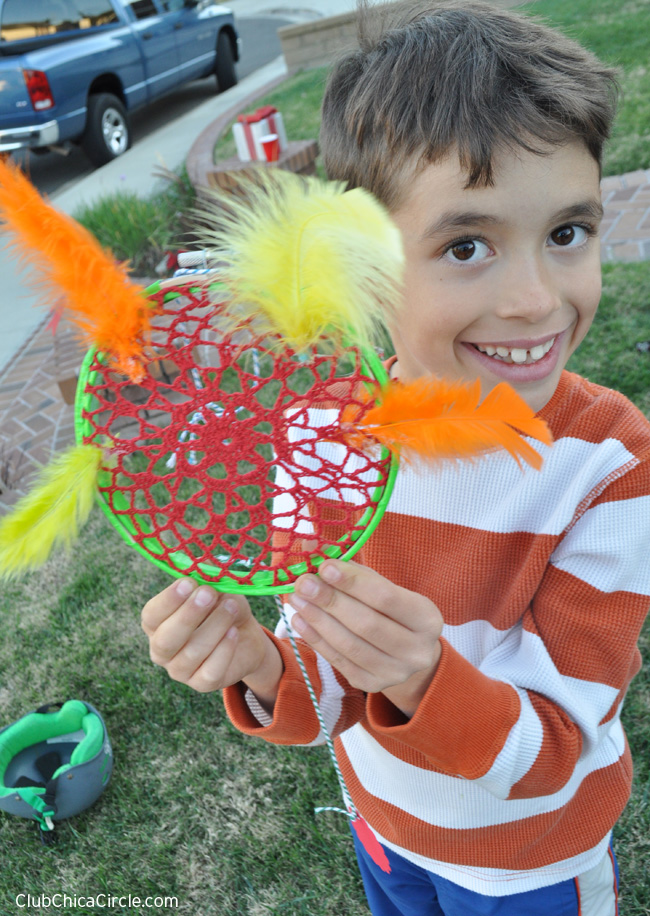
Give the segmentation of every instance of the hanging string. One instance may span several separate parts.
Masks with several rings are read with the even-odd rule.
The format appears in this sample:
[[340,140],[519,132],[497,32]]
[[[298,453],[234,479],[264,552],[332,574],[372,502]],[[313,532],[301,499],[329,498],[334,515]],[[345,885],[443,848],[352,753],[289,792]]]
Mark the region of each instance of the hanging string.
[[317,716],[339,784],[346,810],[332,806],[315,808],[315,813],[330,811],[346,815],[353,821],[358,818],[359,814],[351,799],[342,773],[339,767],[332,739],[321,711],[320,706],[304,663],[299,651],[281,596],[276,594],[275,598],[278,610],[285,626],[294,654],[299,665],[313,706]]

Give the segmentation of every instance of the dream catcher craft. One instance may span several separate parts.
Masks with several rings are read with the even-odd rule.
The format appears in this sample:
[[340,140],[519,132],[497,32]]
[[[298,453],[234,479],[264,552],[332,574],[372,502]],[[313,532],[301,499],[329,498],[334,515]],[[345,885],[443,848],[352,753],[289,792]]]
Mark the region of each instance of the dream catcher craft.
[[371,535],[386,508],[400,461],[460,460],[503,447],[517,460],[539,468],[542,460],[523,435],[550,443],[547,427],[509,386],[501,383],[480,401],[480,386],[425,379],[404,385],[389,379],[374,346],[376,331],[393,318],[400,295],[402,254],[399,234],[382,207],[365,191],[264,169],[240,186],[240,195],[215,200],[203,213],[203,244],[214,256],[214,271],[138,288],[81,226],[47,205],[15,166],[0,163],[0,211],[21,257],[41,274],[46,299],[63,295],[66,313],[91,347],[81,370],[76,407],[76,445],[54,459],[31,491],[0,524],[0,576],[13,577],[42,564],[56,544],[72,544],[96,500],[125,541],[174,576],[188,575],[221,591],[272,595],[292,590],[296,578],[329,557],[351,558]]
[[300,573],[316,570],[325,557],[351,558],[371,534],[386,508],[401,454],[403,460],[469,457],[499,446],[536,467],[542,460],[519,432],[549,442],[544,424],[507,384],[499,385],[480,403],[480,388],[424,379],[408,386],[390,382],[373,346],[373,332],[390,318],[399,295],[402,256],[399,235],[382,208],[368,193],[272,170],[250,180],[243,195],[215,205],[204,239],[220,264],[214,273],[139,290],[81,226],[47,205],[17,168],[3,163],[0,173],[0,211],[21,257],[39,272],[47,298],[64,296],[66,315],[75,322],[91,347],[82,369],[76,408],[77,446],[54,459],[33,490],[0,526],[0,572],[7,577],[41,565],[57,543],[72,543],[95,498],[120,534],[149,559],[176,575],[190,575],[221,590],[262,594],[289,591]]

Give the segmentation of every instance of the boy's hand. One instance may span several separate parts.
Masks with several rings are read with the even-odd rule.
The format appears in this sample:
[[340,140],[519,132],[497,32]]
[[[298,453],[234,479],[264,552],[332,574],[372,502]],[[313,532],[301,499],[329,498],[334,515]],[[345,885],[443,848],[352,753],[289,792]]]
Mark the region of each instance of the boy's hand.
[[412,716],[429,685],[437,667],[441,651],[439,638],[444,622],[436,605],[424,596],[397,586],[371,569],[352,562],[328,560],[320,567],[319,575],[304,575],[296,582],[296,592],[287,598],[296,612],[292,624],[303,639],[345,677],[352,686],[369,693],[381,692],[408,717]]
[[153,662],[165,668],[170,677],[200,692],[216,691],[244,680],[266,707],[272,709],[283,668],[279,653],[252,615],[249,604],[243,596],[225,595],[207,586],[199,586],[189,577],[176,582],[147,602],[142,612],[142,627],[150,641],[150,655]]

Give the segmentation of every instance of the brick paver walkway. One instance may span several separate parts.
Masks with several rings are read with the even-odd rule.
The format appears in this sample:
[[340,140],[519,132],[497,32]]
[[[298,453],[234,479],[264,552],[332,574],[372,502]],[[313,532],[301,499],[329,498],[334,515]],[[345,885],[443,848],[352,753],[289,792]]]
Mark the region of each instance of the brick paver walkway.
[[[58,380],[70,377],[80,364],[83,357],[83,350],[74,340],[70,327],[61,322],[57,331],[57,347],[47,318],[7,365],[0,372],[0,514],[22,494],[33,470],[48,462],[52,453],[61,450],[74,441],[74,407],[65,403]],[[62,351],[67,358],[64,365],[61,359]]]
[[621,260],[630,261],[650,259],[650,169],[604,178],[601,183],[601,187],[605,214],[601,229],[601,240],[603,261]]
[[[43,323],[7,365],[0,368],[0,514],[15,502],[24,491],[33,470],[47,462],[51,454],[74,442],[73,407],[64,402],[59,382],[72,377],[83,356],[82,349],[74,343],[70,327],[61,322],[57,331],[56,347],[46,318]],[[616,260],[631,261],[650,259],[650,169],[602,179],[602,188],[605,216],[602,227],[602,257],[604,262]]]

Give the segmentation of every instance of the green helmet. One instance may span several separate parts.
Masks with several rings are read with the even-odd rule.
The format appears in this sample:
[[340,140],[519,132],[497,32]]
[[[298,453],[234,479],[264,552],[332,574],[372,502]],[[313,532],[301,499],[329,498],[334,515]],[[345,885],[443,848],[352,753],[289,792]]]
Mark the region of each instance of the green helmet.
[[112,771],[113,755],[103,718],[93,706],[79,700],[69,700],[63,704],[47,704],[0,730],[0,809],[15,815],[36,820],[44,834],[54,829],[54,822],[75,815],[93,804],[106,787]]

